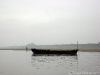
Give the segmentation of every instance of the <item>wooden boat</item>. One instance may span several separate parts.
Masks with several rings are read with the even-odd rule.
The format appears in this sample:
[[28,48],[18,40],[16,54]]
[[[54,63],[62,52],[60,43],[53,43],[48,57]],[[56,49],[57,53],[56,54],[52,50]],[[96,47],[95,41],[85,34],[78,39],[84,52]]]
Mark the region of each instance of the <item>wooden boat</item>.
[[54,50],[46,49],[48,50],[44,49],[37,49],[33,48],[35,49],[31,49],[34,54],[77,54],[78,49],[70,50]]

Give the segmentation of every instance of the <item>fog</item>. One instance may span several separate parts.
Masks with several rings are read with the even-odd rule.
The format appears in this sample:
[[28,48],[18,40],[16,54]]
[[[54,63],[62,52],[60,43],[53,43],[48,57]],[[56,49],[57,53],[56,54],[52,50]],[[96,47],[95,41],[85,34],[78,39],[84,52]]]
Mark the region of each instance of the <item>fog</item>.
[[99,4],[100,6],[100,1],[98,0],[0,0],[0,46],[22,45],[25,45],[29,43],[34,43],[38,45],[44,45],[59,44],[63,44],[76,43],[78,40],[79,42],[80,43],[98,43],[100,40],[100,18],[100,9]]

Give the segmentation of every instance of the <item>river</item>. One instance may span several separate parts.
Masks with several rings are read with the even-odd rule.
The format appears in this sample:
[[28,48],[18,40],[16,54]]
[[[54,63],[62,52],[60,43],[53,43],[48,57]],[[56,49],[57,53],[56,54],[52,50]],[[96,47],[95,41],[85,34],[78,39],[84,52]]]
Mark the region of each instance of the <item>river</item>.
[[19,50],[0,50],[0,75],[100,75],[100,52],[82,52],[80,51],[76,54],[78,55],[69,56],[71,55],[34,55],[31,51]]

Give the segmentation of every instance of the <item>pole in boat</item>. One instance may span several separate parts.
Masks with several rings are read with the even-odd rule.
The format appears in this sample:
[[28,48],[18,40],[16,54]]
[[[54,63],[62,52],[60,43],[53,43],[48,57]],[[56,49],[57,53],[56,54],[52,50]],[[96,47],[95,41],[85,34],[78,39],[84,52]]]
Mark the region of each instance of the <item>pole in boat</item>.
[[78,49],[78,40],[77,42],[77,51]]
[[26,52],[28,50],[27,46],[26,48]]

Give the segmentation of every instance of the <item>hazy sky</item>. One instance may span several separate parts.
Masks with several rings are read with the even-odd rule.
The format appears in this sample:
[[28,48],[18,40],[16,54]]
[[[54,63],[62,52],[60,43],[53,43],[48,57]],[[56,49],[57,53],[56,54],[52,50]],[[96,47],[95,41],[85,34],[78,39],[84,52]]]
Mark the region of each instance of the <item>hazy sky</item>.
[[79,43],[96,43],[100,42],[100,0],[0,0],[0,46],[20,45],[25,45],[29,43],[34,43],[38,45],[51,44],[65,44],[76,43],[76,41],[79,41]]

